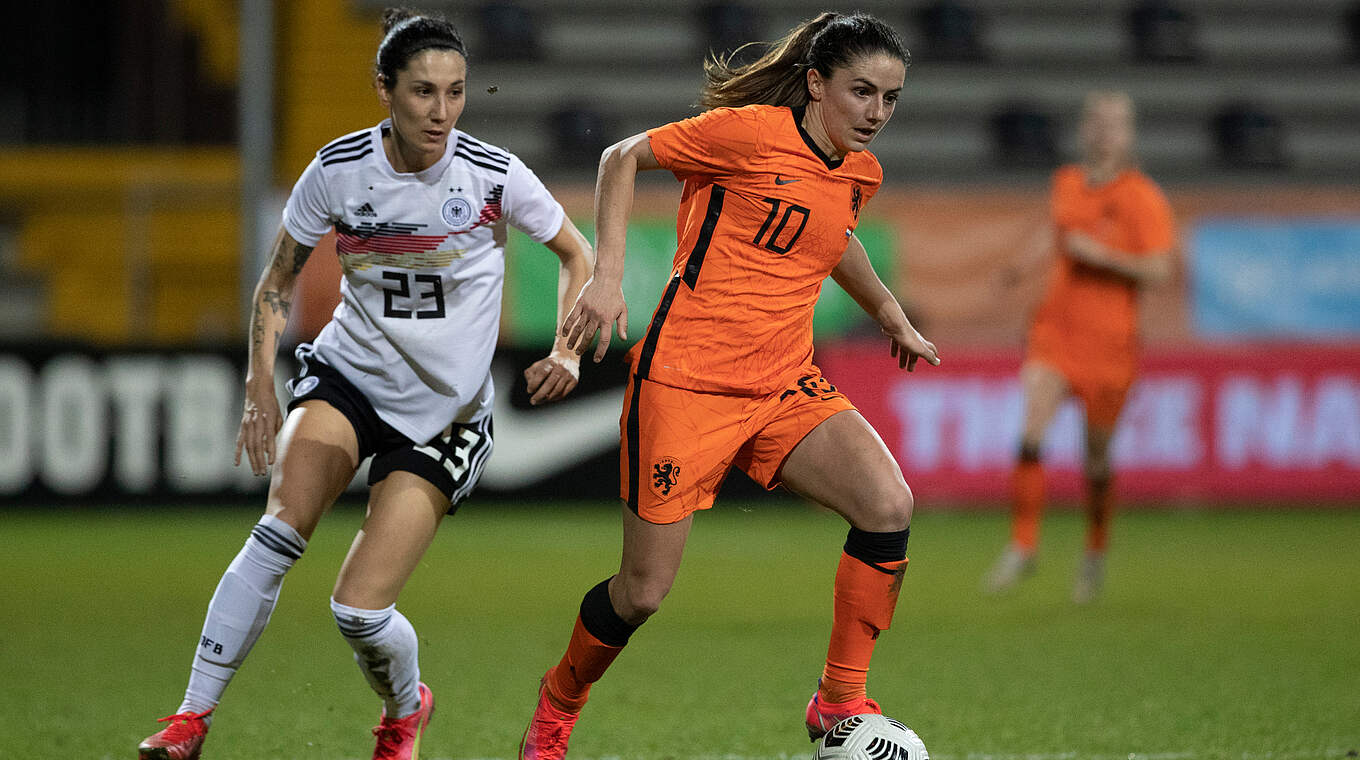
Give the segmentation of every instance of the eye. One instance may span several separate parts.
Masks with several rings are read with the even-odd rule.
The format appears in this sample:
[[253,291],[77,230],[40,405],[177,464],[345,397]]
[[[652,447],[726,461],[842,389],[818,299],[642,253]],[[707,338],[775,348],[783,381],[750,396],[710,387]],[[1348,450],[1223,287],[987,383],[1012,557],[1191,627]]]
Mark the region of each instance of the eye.
[[890,94],[885,97],[885,101],[889,104],[895,104],[898,100],[899,96],[896,94]]
[[869,93],[867,89],[862,87],[853,89],[855,94],[861,97],[866,97]]

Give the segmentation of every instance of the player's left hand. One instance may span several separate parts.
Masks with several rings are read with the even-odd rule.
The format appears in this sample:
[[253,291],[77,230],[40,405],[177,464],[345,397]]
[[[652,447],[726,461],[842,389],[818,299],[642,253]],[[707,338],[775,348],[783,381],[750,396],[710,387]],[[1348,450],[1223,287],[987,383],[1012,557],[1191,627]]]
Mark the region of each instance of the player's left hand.
[[575,388],[579,380],[579,357],[573,352],[555,351],[548,356],[533,363],[524,372],[528,390],[531,395],[530,400],[531,406],[557,401],[563,398]]
[[934,344],[924,338],[921,334],[908,324],[892,331],[884,330],[891,340],[891,355],[898,359],[899,367],[909,371],[913,371],[918,359],[924,358],[931,366],[938,366],[941,362],[938,352]]

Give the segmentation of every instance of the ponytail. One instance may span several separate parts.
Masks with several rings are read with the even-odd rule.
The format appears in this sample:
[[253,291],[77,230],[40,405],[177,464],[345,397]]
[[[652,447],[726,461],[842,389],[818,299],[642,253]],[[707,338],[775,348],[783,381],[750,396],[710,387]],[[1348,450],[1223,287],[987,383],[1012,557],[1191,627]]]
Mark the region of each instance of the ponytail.
[[[898,58],[909,65],[910,56],[897,33],[889,26],[871,15],[859,12],[848,15],[825,11],[816,18],[804,22],[777,41],[770,43],[747,43],[725,56],[711,55],[704,63],[705,85],[701,91],[700,105],[707,108],[760,104],[782,106],[802,106],[807,104],[806,70],[815,69],[825,77],[830,77],[833,71],[864,55],[884,53]],[[750,45],[764,46],[765,53],[747,65],[735,65],[735,58]]]

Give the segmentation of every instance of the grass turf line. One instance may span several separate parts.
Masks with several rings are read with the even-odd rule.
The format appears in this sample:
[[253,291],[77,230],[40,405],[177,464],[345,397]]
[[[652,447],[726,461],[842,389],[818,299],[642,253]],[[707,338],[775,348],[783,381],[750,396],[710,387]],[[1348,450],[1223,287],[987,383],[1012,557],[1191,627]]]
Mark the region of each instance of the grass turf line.
[[[893,628],[879,644],[869,686],[886,711],[918,729],[937,760],[1163,758],[1337,758],[1360,746],[1360,648],[1354,629],[1360,614],[1360,511],[1136,512],[1120,515],[1115,524],[1107,593],[1097,604],[1078,608],[1067,600],[1081,540],[1077,515],[1059,512],[1047,520],[1039,570],[1018,592],[998,599],[978,594],[978,581],[1006,537],[1000,514],[931,513],[923,508],[914,522],[907,581]],[[0,756],[22,747],[26,758],[122,758],[178,704],[208,597],[257,516],[254,509],[23,511],[6,514],[0,576],[8,580],[0,632]],[[803,705],[815,684],[829,628],[830,585],[845,525],[834,516],[776,500],[726,504],[698,516],[681,575],[660,614],[642,629],[595,692],[572,741],[572,758],[797,758],[811,755],[800,725]],[[434,687],[440,706],[423,743],[428,755],[451,760],[512,757],[543,671],[559,657],[583,592],[616,569],[620,531],[615,508],[599,505],[472,504],[447,522],[400,602],[422,637],[422,677]],[[326,597],[363,512],[343,504],[323,522],[304,558],[289,576],[273,621],[225,698],[207,746],[206,757],[360,758],[369,755],[378,710],[331,618]]]

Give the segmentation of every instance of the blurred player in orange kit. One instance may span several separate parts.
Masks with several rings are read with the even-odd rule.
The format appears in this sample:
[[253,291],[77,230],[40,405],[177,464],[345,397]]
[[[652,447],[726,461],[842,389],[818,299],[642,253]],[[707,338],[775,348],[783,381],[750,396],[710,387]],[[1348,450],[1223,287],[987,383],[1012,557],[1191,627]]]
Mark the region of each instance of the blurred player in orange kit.
[[621,492],[624,535],[620,571],[585,594],[565,655],[543,678],[537,707],[520,746],[520,758],[555,760],[565,756],[569,737],[590,690],[641,624],[658,609],[677,573],[695,511],[710,508],[729,469],[737,465],[769,489],[780,484],[841,514],[851,524],[834,583],[834,616],[826,663],[805,715],[808,732],[815,739],[846,715],[881,712],[865,692],[869,661],[878,633],[888,628],[901,585],[913,498],[899,467],[877,433],[812,362],[812,309],[829,274],[880,324],[901,367],[911,369],[919,357],[938,365],[937,350],[912,327],[895,297],[878,278],[854,233],[862,208],[882,184],[882,169],[866,148],[891,117],[904,81],[908,55],[894,30],[871,16],[826,13],[797,27],[748,66],[709,61],[703,114],[632,136],[605,151],[600,167],[596,201],[598,257],[593,276],[562,326],[572,346],[581,351],[599,334],[595,360],[602,359],[615,324],[625,339],[626,311],[622,290],[625,233],[638,171],[665,168],[684,183],[677,224],[679,244],[671,277],[644,337],[630,352],[631,370],[621,422]]
[[1014,586],[1033,569],[1046,488],[1039,450],[1046,431],[1066,397],[1080,399],[1086,414],[1084,468],[1088,522],[1085,555],[1077,571],[1073,600],[1087,603],[1100,592],[1114,495],[1109,445],[1137,367],[1138,290],[1165,280],[1169,275],[1176,231],[1169,204],[1156,184],[1136,168],[1134,153],[1134,107],[1126,93],[1092,92],[1086,98],[1080,126],[1083,162],[1058,168],[1052,179],[1051,204],[1058,256],[1052,280],[1030,328],[1021,379],[1025,402],[1021,445],[1013,482],[1012,540],[983,582],[986,589],[998,593]]

